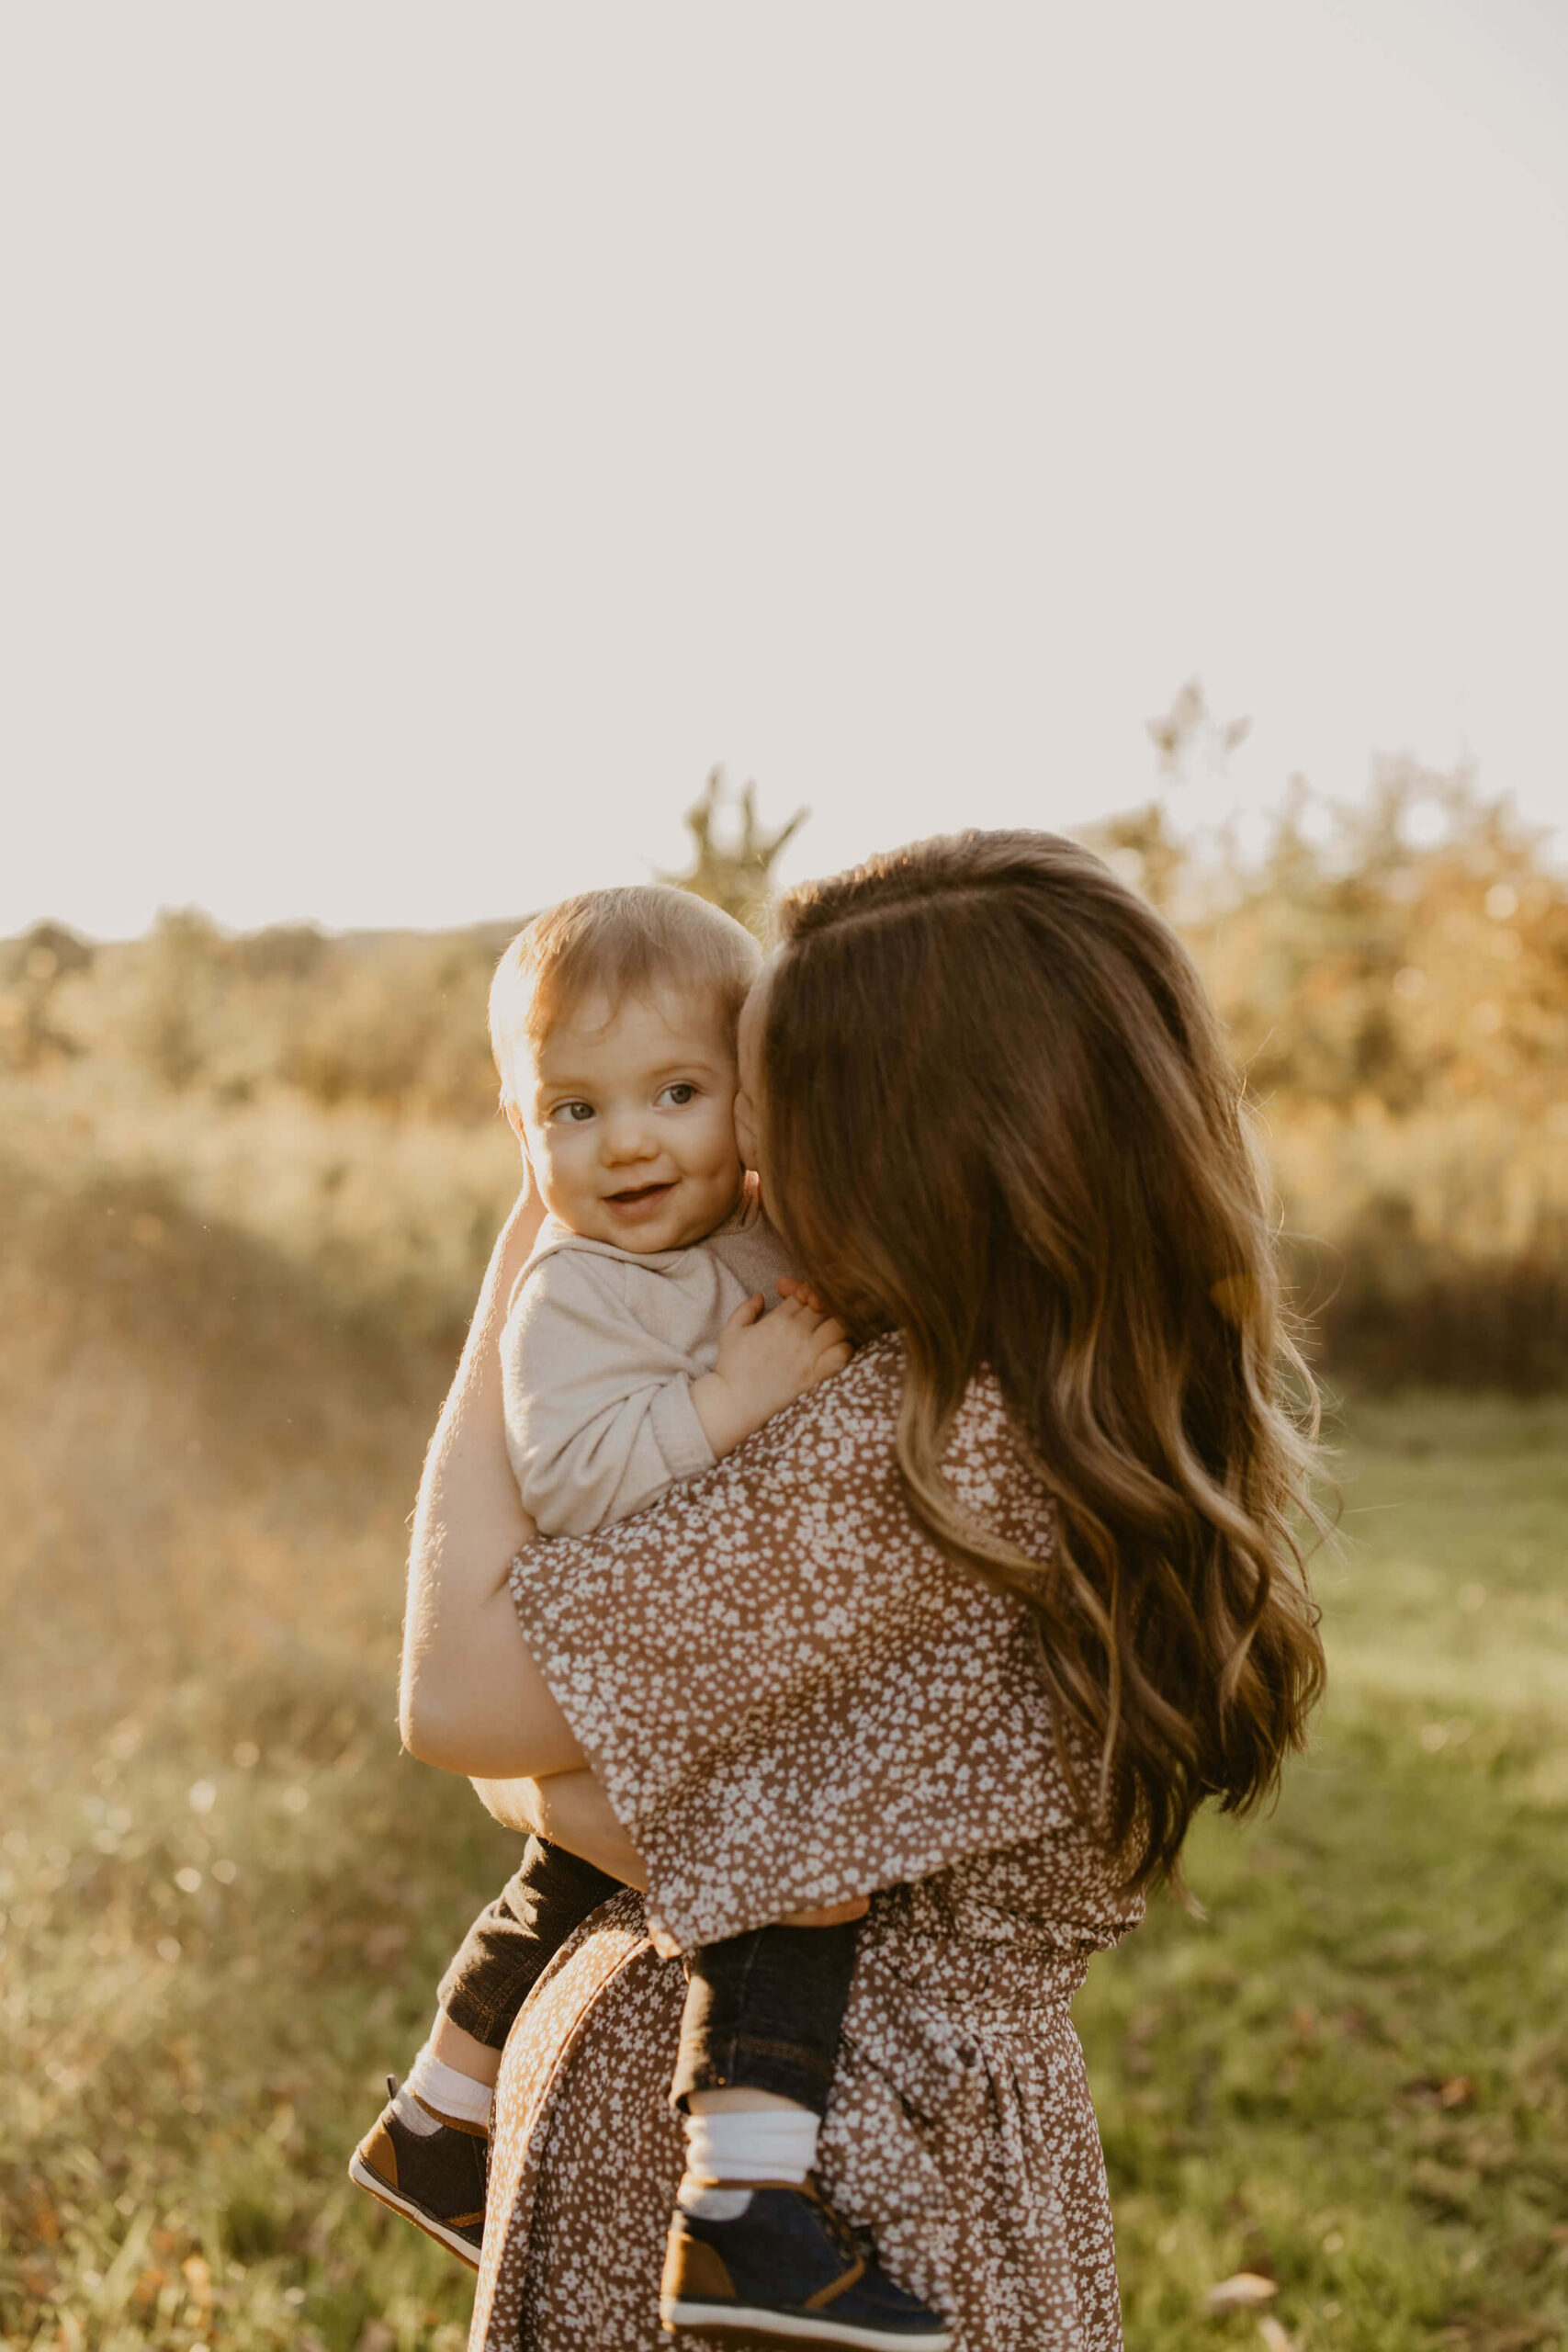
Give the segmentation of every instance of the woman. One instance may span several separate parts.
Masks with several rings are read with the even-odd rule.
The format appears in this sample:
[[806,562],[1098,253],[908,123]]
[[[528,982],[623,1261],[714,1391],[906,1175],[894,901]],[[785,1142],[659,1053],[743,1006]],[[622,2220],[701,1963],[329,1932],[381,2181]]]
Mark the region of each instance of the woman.
[[602,1534],[529,1547],[502,1440],[494,1330],[533,1225],[520,1209],[500,1241],[423,1483],[412,1552],[402,1721],[413,1752],[492,1784],[487,1801],[642,1889],[608,1904],[556,1961],[517,2023],[501,2079],[474,2344],[652,2352],[664,2224],[682,2160],[676,2118],[661,2111],[684,1988],[673,1955],[794,1911],[870,1901],[819,2163],[825,2188],[900,2283],[953,2319],[965,2352],[1104,2352],[1122,2341],[1103,2166],[1068,2006],[1089,1962],[1139,1917],[1146,1887],[1175,1871],[1190,1814],[1207,1796],[1238,1811],[1269,1792],[1320,1688],[1323,1661],[1290,1514],[1304,1505],[1311,1456],[1280,1401],[1287,1361],[1271,1238],[1235,1080],[1196,974],[1169,928],[1084,850],[1047,835],[999,832],[928,842],[790,897],[780,945],[746,1012],[739,1116],[775,1222],[859,1354],[708,1475]]

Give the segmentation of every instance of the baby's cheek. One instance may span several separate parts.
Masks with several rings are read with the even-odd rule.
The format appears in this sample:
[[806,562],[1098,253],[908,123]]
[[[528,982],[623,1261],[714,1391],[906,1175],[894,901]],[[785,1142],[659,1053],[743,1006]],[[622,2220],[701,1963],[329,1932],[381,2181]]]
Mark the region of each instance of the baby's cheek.
[[724,1174],[739,1169],[742,1163],[742,1154],[735,1121],[728,1116],[716,1121],[710,1134],[708,1157],[711,1169],[716,1175]]

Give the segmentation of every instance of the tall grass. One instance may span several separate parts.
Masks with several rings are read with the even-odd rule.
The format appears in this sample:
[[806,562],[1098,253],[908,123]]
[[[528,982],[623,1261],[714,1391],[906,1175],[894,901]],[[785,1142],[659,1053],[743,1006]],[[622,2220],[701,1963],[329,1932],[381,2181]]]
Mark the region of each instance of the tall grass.
[[[399,1756],[392,1698],[404,1525],[423,1440],[450,1367],[451,1337],[400,1331],[387,1284],[352,1317],[307,1262],[151,1183],[85,1165],[46,1186],[34,1168],[4,1178],[0,1499],[7,1537],[0,1620],[0,1706],[9,1731],[0,1792],[0,2044],[8,2130],[0,2142],[0,2341],[30,2352],[457,2352],[466,2328],[468,2274],[346,2186],[345,2154],[421,2040],[441,1962],[510,1864],[511,1846],[459,1786]],[[1333,1692],[1317,1743],[1273,1817],[1244,1831],[1204,1822],[1190,1856],[1205,1924],[1168,1908],[1093,1973],[1077,2009],[1107,2141],[1132,2352],[1258,2342],[1254,2320],[1205,2318],[1206,2288],[1240,2267],[1268,2276],[1293,2352],[1524,2352],[1568,2331],[1568,1948],[1554,1928],[1568,1902],[1568,1623],[1560,1570],[1568,1407],[1426,1396],[1356,1408],[1346,1445],[1347,1563],[1324,1572]]]
[[345,2147],[378,2108],[380,2069],[407,2067],[442,1958],[481,1889],[500,1883],[511,1847],[458,1786],[399,1758],[393,1697],[404,1516],[448,1358],[373,1300],[352,1320],[304,1267],[250,1234],[193,1213],[156,1182],[85,1169],[51,1190],[9,1169],[0,1193],[9,1239],[0,1295],[0,1507],[8,1533],[0,1614],[0,1706],[8,1727],[0,1856],[0,2042],[8,2127],[0,2146],[0,2331],[7,2346],[457,2346],[466,2333],[464,2280],[413,2236],[381,2233],[343,2177]]
[[[7,1728],[0,1770],[0,2343],[6,2352],[456,2352],[466,2333],[467,2275],[346,2187],[345,2154],[418,2043],[443,1958],[513,1850],[460,1787],[399,1757],[392,1699],[406,1510],[485,1254],[519,1175],[483,1047],[484,984],[505,931],[333,941],[301,929],[231,940],[185,916],[143,941],[96,951],[52,925],[0,949],[0,1718]],[[1190,1860],[1207,1925],[1166,1909],[1091,1978],[1080,2006],[1118,2212],[1131,2352],[1259,2341],[1255,2319],[1203,2317],[1205,2287],[1238,2267],[1267,2274],[1293,2352],[1522,2352],[1568,2342],[1568,1622],[1561,1575],[1568,1404],[1384,1391],[1409,1375],[1542,1392],[1566,1379],[1568,899],[1532,845],[1464,783],[1404,770],[1365,813],[1312,843],[1292,815],[1261,858],[1190,854],[1152,808],[1104,843],[1184,925],[1230,1023],[1270,1145],[1290,1246],[1328,1360],[1361,1375],[1347,1438],[1348,1563],[1325,1573],[1332,1693],[1316,1747],[1273,1817],[1243,1832],[1201,1824]]]

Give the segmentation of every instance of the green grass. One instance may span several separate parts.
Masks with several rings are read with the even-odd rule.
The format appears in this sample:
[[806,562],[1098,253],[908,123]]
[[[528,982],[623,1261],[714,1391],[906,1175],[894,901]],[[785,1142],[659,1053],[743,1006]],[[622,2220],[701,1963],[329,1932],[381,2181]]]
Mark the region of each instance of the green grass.
[[1077,2007],[1112,2180],[1130,2347],[1141,2352],[1258,2340],[1256,2317],[1202,2318],[1203,2289],[1241,2268],[1278,2281],[1272,2311],[1294,2346],[1393,2352],[1446,2345],[1493,2352],[1568,2342],[1568,1616],[1562,1577],[1568,1487],[1568,1408],[1440,1396],[1359,1407],[1342,1461],[1347,1556],[1320,1569],[1333,1681],[1311,1755],[1293,1769],[1278,1811],[1244,1829],[1205,1818],[1190,1843],[1190,1880],[1208,1916],[1196,1924],[1169,1903],[1090,1980]]
[[[244,1390],[278,1401],[261,1471],[204,1416],[239,1393],[220,1379],[223,1317],[192,1347],[199,1298],[151,1365],[122,1304],[45,1334],[5,1398],[20,1430],[0,1467],[13,1568],[0,1638],[6,1742],[0,1853],[0,2056],[8,2127],[0,2144],[0,2340],[30,2352],[455,2352],[466,2335],[468,2276],[347,2187],[345,2153],[422,2038],[438,1970],[474,1905],[494,1891],[512,1850],[457,1786],[398,1757],[391,1702],[402,1527],[442,1365],[370,1378],[299,1296],[247,1363]],[[1568,1613],[1562,1579],[1568,1407],[1447,1396],[1358,1406],[1342,1464],[1348,1555],[1321,1570],[1334,1681],[1316,1740],[1272,1816],[1244,1827],[1205,1820],[1189,1849],[1201,1924],[1165,1902],[1124,1949],[1098,1965],[1077,2007],[1111,2175],[1131,2352],[1260,2343],[1258,2317],[1204,2318],[1204,2289],[1241,2267],[1277,2280],[1272,2313],[1296,2350],[1509,2352],[1568,2342]],[[338,1399],[331,1460],[323,1462],[310,1381]]]

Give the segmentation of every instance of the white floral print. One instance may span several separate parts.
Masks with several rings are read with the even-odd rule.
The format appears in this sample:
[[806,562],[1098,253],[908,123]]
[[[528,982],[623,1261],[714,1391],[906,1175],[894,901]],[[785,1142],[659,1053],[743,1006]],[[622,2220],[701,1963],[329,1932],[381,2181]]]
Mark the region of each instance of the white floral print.
[[[513,1589],[529,1645],[649,1868],[649,1894],[616,1896],[559,1953],[517,2019],[498,2085],[490,2206],[471,2352],[682,2352],[658,2320],[658,2279],[682,2143],[668,2098],[685,1984],[678,1952],[805,1906],[872,1893],[820,2152],[822,2183],[849,2221],[871,2232],[888,2270],[953,2319],[962,2352],[1116,2352],[1122,2342],[1111,2222],[1099,2137],[1068,2006],[1093,1952],[1115,1942],[1141,1913],[1075,1805],[1057,1758],[1027,1611],[949,1561],[908,1513],[892,1453],[904,1359],[897,1338],[875,1343],[705,1476],[599,1534],[533,1545],[514,1566]],[[943,1465],[961,1505],[1049,1566],[1050,1505],[1020,1459],[995,1383],[980,1379],[965,1400]]]

